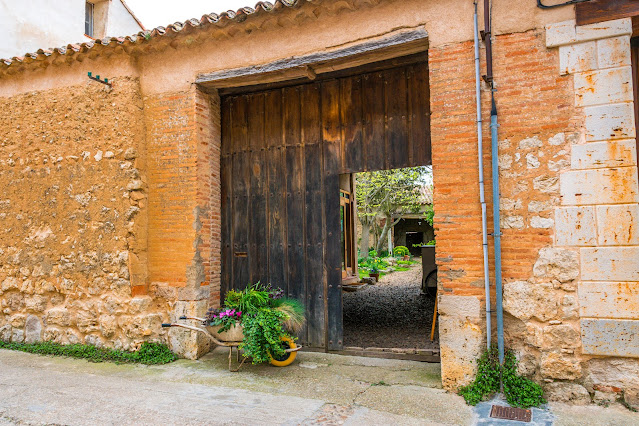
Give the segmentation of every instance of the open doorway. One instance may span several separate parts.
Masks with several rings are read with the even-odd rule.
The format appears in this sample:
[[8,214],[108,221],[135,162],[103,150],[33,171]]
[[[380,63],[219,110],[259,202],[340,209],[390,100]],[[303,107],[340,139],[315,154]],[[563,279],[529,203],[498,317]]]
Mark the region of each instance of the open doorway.
[[[432,170],[429,166],[340,175],[340,194],[343,199],[347,192],[351,197],[351,204],[344,202],[339,205],[342,224],[343,257],[348,257],[348,247],[356,247],[357,259],[354,270],[349,270],[347,262],[343,262],[343,320],[345,349],[373,356],[385,356],[414,359],[435,360],[439,353],[437,333],[431,338],[435,305],[435,294],[422,285],[432,271],[430,260],[424,274],[422,251],[428,259],[434,252],[434,242],[432,192]],[[344,214],[344,206],[350,206],[352,212]]]

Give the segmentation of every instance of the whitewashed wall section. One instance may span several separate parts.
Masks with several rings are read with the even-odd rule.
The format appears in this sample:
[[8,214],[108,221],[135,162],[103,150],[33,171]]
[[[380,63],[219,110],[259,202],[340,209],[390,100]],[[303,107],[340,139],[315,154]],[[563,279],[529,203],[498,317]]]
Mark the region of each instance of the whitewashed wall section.
[[555,247],[578,248],[580,256],[580,279],[578,287],[583,354],[634,357],[639,357],[639,188],[635,131],[630,42],[633,27],[630,18],[577,27],[574,19],[546,26],[546,47],[559,49],[560,75],[573,74],[575,98],[575,106],[583,111],[584,125],[582,140],[571,147],[571,167],[560,174],[561,206],[555,209]]

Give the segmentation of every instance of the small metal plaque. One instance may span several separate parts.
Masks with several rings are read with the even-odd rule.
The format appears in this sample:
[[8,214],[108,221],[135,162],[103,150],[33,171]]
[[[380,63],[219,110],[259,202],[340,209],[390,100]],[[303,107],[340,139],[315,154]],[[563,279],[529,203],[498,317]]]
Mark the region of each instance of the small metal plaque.
[[490,417],[498,419],[512,420],[524,422],[531,422],[532,416],[532,411],[519,408],[505,407],[501,406],[493,405],[491,409]]

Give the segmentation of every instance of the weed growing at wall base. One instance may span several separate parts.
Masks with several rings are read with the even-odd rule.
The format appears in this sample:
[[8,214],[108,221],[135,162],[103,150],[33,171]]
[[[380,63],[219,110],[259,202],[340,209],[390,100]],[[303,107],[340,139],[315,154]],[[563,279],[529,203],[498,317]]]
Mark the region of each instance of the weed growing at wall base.
[[166,364],[174,361],[178,359],[176,355],[164,344],[148,342],[143,343],[138,351],[133,352],[104,348],[100,348],[90,345],[79,344],[63,345],[51,342],[23,343],[11,343],[0,341],[0,349],[8,349],[43,355],[47,355],[64,356],[68,357],[86,359],[92,362],[104,362],[109,361],[119,363],[138,363],[148,365]]
[[503,383],[503,389],[507,402],[514,407],[528,408],[538,406],[546,402],[543,396],[543,391],[540,385],[528,379],[517,374],[517,367],[518,363],[513,352],[509,350],[505,352],[504,363],[500,367],[497,346],[492,346],[489,350],[485,351],[478,360],[478,370],[474,382],[461,388],[459,392],[469,405],[475,405],[481,401],[487,399],[500,390],[500,376]]

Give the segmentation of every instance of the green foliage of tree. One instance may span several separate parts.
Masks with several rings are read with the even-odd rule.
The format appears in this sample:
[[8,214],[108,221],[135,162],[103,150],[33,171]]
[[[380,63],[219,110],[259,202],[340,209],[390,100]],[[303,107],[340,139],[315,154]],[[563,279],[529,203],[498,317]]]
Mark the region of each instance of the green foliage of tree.
[[356,196],[358,211],[358,216],[362,225],[361,253],[368,252],[368,241],[370,229],[375,226],[376,218],[382,217],[386,219],[377,243],[376,251],[380,252],[385,242],[390,229],[399,222],[400,218],[393,220],[393,216],[398,216],[409,213],[417,213],[422,206],[420,198],[420,190],[426,182],[425,177],[429,170],[428,166],[360,173],[357,176]]

